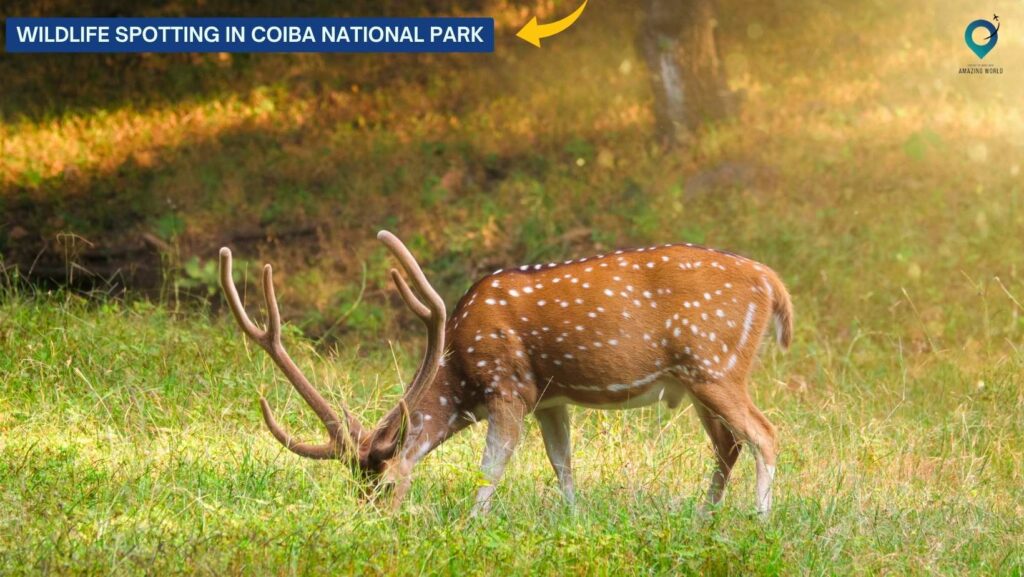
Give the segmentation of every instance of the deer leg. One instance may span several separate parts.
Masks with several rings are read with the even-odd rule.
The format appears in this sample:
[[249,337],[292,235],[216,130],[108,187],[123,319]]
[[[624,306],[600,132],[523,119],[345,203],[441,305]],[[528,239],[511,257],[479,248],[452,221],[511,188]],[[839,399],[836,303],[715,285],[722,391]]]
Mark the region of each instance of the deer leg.
[[391,504],[392,511],[397,511],[400,507],[411,487],[412,473],[412,468],[447,437],[445,430],[441,430],[435,425],[437,421],[425,414],[415,413],[412,417],[412,425],[399,454],[391,463],[388,468],[388,475],[394,483]]
[[510,400],[506,398],[497,403],[489,403],[488,426],[485,449],[481,466],[483,476],[487,483],[478,490],[472,514],[476,516],[485,514],[489,512],[493,495],[497,485],[519,441],[526,412],[525,404],[520,399]]
[[564,404],[535,411],[535,416],[539,423],[548,458],[556,474],[562,492],[567,502],[571,506],[575,504],[575,497],[571,458],[570,422],[567,408]]
[[716,468],[712,473],[709,486],[705,497],[705,501],[701,508],[702,513],[709,513],[720,503],[724,496],[726,486],[732,469],[740,454],[741,444],[725,424],[714,414],[698,400],[694,400],[694,407],[711,441],[716,460]]
[[772,503],[772,485],[776,471],[777,447],[777,436],[774,427],[757,407],[748,399],[748,420],[752,425],[753,432],[752,443],[757,448],[755,455],[757,477],[756,482],[756,503],[758,512],[763,516],[767,516],[770,511]]
[[748,394],[745,380],[737,380],[732,382],[712,382],[693,385],[690,389],[699,402],[713,415],[718,417],[734,436],[750,444],[755,460],[757,477],[756,488],[756,505],[758,513],[765,516],[770,512],[772,498],[771,487],[775,472],[777,445],[775,429],[759,410],[755,407]]

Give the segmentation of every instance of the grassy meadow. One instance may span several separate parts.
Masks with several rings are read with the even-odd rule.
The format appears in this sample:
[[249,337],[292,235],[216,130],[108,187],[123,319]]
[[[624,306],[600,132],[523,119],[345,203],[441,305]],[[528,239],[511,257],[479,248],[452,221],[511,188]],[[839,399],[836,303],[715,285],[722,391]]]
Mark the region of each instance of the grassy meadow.
[[[500,30],[497,51],[491,56],[149,56],[128,60],[81,57],[73,70],[54,57],[0,56],[0,71],[13,78],[0,99],[0,251],[9,262],[44,248],[65,257],[70,271],[80,250],[125,245],[145,233],[162,239],[164,276],[156,291],[65,290],[31,283],[8,265],[0,276],[0,574],[396,574],[1023,575],[1024,567],[1024,113],[1024,37],[1006,34],[989,57],[1006,68],[1000,77],[966,77],[956,68],[975,59],[963,44],[963,25],[989,15],[961,2],[907,4],[798,2],[788,7],[750,3],[719,8],[722,51],[732,87],[743,94],[737,118],[705,128],[693,148],[666,151],[652,142],[651,92],[631,40],[636,14],[629,4],[593,3],[572,30],[536,49],[513,37],[532,9],[501,2],[488,4]],[[766,344],[752,394],[779,430],[782,445],[772,518],[764,522],[753,515],[753,460],[743,453],[722,510],[707,522],[694,513],[712,466],[710,445],[691,407],[607,412],[572,409],[578,506],[564,506],[533,421],[505,476],[491,517],[469,518],[486,428],[478,425],[443,445],[417,467],[411,496],[397,515],[362,500],[352,473],[338,463],[305,461],[282,449],[264,428],[256,401],[262,392],[292,431],[319,440],[320,425],[261,350],[247,345],[214,289],[216,249],[230,243],[249,278],[247,300],[257,312],[256,264],[273,261],[290,351],[319,388],[372,422],[394,404],[420,356],[423,331],[387,282],[388,256],[373,238],[384,227],[404,238],[450,306],[477,277],[502,266],[582,256],[620,246],[690,241],[733,250],[771,265],[789,286],[796,313],[795,345],[785,354]],[[1024,10],[1015,5],[999,12],[1004,22],[1024,21]],[[545,2],[541,15],[564,14],[567,2]]]

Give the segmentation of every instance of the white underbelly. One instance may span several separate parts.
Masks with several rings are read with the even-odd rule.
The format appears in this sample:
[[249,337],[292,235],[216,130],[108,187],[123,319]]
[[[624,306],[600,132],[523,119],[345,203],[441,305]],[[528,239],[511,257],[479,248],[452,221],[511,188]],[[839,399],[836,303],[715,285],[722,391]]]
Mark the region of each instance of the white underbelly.
[[650,383],[640,392],[623,400],[605,403],[583,400],[561,395],[541,400],[537,408],[545,408],[559,405],[570,404],[604,410],[613,410],[637,408],[663,401],[671,408],[677,407],[686,395],[686,390],[684,386],[679,380],[672,377],[666,376]]

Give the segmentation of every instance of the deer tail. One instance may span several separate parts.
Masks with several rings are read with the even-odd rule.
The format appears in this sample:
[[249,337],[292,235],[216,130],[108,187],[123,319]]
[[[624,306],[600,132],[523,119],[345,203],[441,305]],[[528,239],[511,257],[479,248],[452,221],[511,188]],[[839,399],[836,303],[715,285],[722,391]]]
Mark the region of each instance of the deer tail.
[[792,341],[793,325],[793,315],[791,298],[787,290],[777,275],[771,274],[768,281],[771,285],[773,302],[772,309],[776,330],[776,340],[780,347],[784,350],[788,349]]

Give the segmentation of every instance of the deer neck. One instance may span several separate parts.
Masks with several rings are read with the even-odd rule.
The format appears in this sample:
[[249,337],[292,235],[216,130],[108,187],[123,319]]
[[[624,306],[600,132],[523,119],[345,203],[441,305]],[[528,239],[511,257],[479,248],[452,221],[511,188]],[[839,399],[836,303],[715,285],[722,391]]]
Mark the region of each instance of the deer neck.
[[367,445],[364,449],[365,459],[371,463],[379,463],[396,457],[402,451],[404,457],[417,461],[432,449],[469,424],[462,416],[465,399],[460,385],[464,380],[458,367],[447,364],[440,366],[434,379],[419,392],[409,391],[382,419],[369,437]]

